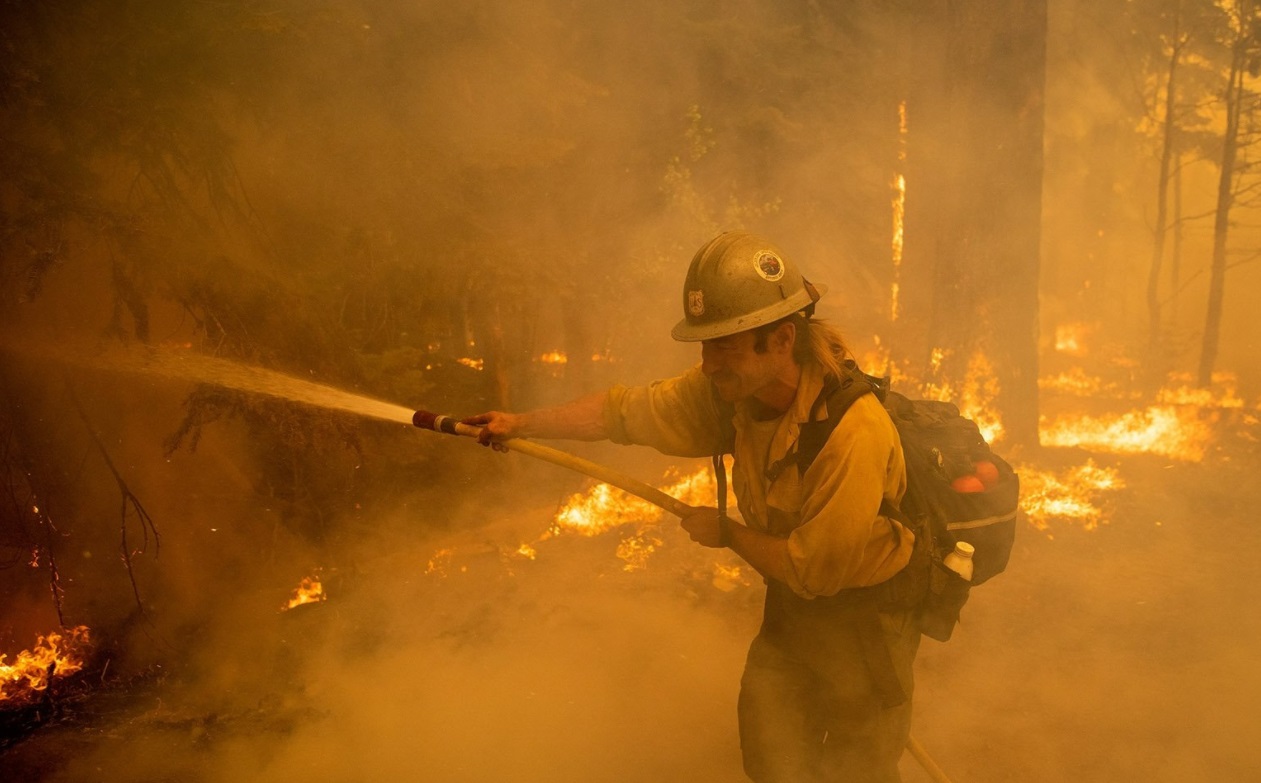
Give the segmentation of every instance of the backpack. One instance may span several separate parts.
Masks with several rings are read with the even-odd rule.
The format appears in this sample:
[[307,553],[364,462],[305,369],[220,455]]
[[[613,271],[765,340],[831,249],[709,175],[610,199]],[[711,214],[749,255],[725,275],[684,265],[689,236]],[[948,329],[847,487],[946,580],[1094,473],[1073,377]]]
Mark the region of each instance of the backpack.
[[[1019,483],[1017,474],[1008,463],[992,451],[974,422],[961,415],[957,407],[946,402],[910,398],[890,390],[888,380],[864,374],[853,361],[846,361],[842,378],[829,377],[811,409],[811,420],[826,403],[828,418],[802,424],[796,448],[766,471],[771,478],[794,462],[801,475],[809,469],[847,409],[860,397],[873,392],[883,404],[899,434],[905,458],[908,486],[899,510],[882,504],[881,514],[898,519],[927,543],[929,570],[926,589],[919,598],[923,633],[941,641],[948,640],[971,587],[984,583],[1006,568],[1014,541],[1018,509]],[[972,580],[967,582],[945,566],[943,561],[960,540],[974,546]],[[734,428],[729,415],[723,415],[723,454],[734,449]],[[720,509],[725,510],[725,481],[719,481]],[[915,557],[905,570],[915,568],[923,560]]]

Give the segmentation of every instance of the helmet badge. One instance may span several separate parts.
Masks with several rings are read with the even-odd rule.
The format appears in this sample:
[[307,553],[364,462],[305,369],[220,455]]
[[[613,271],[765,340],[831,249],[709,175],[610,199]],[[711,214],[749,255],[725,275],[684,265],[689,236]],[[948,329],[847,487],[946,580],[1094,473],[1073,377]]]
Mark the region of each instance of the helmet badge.
[[704,314],[705,309],[703,297],[703,290],[692,290],[688,292],[688,313],[694,317],[698,317]]
[[755,264],[758,274],[764,279],[770,282],[774,282],[780,280],[783,276],[785,271],[783,262],[776,255],[769,253],[763,253],[758,256]]

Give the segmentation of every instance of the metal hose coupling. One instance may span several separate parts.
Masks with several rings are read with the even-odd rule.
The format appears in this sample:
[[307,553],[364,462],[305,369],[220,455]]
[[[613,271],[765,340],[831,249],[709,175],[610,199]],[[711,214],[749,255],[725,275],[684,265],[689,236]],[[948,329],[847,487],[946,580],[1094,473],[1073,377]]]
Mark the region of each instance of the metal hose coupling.
[[457,420],[452,417],[421,410],[417,410],[413,415],[412,422],[417,428],[443,432],[450,434],[456,434],[456,426]]

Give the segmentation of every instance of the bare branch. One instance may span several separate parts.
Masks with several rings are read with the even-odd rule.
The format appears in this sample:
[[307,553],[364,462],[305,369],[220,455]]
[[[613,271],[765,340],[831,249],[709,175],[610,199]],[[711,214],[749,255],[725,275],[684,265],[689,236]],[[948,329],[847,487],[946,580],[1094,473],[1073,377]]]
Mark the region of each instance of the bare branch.
[[[136,496],[132,493],[84,411],[76,395],[71,390],[70,397],[100,455],[117,483],[121,496],[120,529],[120,551],[129,579],[138,610],[143,615],[144,609],[133,567],[133,557],[146,552],[151,535],[155,546],[155,557],[160,551],[160,536],[155,524]],[[142,535],[142,546],[133,551],[128,541],[128,520],[129,512],[135,516],[139,522]]]

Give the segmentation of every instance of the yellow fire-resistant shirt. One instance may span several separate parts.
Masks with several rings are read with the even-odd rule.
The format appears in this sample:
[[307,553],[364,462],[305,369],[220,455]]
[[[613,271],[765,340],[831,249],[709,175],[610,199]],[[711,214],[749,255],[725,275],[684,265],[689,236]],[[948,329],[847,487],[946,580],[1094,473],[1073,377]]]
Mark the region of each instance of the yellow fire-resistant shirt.
[[[748,402],[737,403],[733,421],[736,433],[732,481],[743,519],[754,529],[787,539],[787,585],[801,597],[829,596],[845,588],[868,586],[887,580],[908,563],[915,537],[897,521],[878,514],[883,498],[898,506],[906,489],[906,472],[902,448],[894,425],[878,399],[870,393],[858,398],[842,417],[813,463],[802,476],[793,463],[771,481],[766,469],[795,449],[801,424],[810,420],[810,409],[823,388],[823,369],[812,363],[805,366],[794,403],[784,415],[767,423],[754,420]],[[605,428],[614,443],[649,445],[666,454],[693,457],[713,455],[721,440],[720,413],[709,382],[698,366],[679,377],[633,388],[618,386],[610,389],[604,412]],[[827,419],[826,406],[822,406],[815,418]]]

